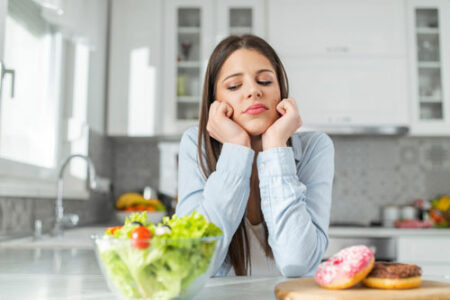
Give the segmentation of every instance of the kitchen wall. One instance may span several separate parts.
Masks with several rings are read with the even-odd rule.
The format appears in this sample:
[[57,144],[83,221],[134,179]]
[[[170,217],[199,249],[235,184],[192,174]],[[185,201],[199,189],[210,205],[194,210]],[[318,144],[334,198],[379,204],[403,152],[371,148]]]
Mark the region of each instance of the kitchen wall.
[[[380,207],[391,204],[401,205],[410,203],[418,198],[429,199],[443,193],[450,193],[450,139],[438,137],[401,137],[379,136],[331,136],[335,146],[335,176],[331,217],[331,222],[349,222],[368,223],[379,220]],[[89,154],[92,158],[99,175],[111,178],[114,185],[113,193],[108,196],[92,193],[90,201],[80,200],[64,200],[65,212],[79,214],[81,223],[85,224],[110,220],[113,216],[113,203],[121,193],[132,191],[140,191],[144,186],[159,187],[159,156],[158,142],[178,140],[177,136],[136,138],[130,137],[105,137],[91,130]],[[34,219],[44,219],[53,216],[54,199],[38,199],[0,198],[0,233],[32,231]]]

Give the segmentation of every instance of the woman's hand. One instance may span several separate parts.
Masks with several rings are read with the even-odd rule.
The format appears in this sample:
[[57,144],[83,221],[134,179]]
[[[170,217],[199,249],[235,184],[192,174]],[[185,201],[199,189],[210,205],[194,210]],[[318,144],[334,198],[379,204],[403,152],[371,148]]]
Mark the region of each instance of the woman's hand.
[[292,98],[282,99],[278,104],[276,108],[281,115],[281,117],[274,122],[266,131],[262,136],[262,142],[263,150],[278,147],[286,147],[286,143],[289,138],[302,124],[302,120],[298,112],[298,109],[295,100]]
[[206,128],[210,136],[223,144],[226,143],[232,143],[250,147],[250,138],[248,134],[245,130],[232,120],[230,119],[233,114],[233,110],[231,106],[224,102],[221,102],[216,100],[210,106],[208,122]]

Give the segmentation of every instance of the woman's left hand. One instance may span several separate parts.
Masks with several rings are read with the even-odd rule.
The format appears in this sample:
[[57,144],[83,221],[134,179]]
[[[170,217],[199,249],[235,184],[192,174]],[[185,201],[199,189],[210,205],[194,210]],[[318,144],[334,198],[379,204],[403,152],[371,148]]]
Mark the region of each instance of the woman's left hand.
[[296,102],[293,98],[288,98],[282,100],[276,107],[277,111],[281,114],[281,117],[276,120],[266,131],[262,136],[262,142],[263,150],[278,147],[286,147],[287,140],[291,137],[290,136],[296,132],[298,128],[300,128],[302,124],[302,120],[299,114]]

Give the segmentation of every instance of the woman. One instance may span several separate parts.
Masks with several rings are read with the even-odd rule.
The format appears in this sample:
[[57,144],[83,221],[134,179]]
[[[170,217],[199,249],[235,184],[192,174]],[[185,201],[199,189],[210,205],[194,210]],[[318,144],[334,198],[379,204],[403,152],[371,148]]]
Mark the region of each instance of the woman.
[[327,229],[329,224],[332,184],[334,169],[334,148],[331,140],[325,133],[295,133],[302,123],[294,99],[288,97],[288,83],[284,68],[276,53],[264,40],[252,35],[229,37],[220,42],[211,55],[205,76],[199,125],[184,132],[180,145],[179,160],[179,199],[176,209],[178,215],[190,214],[194,210],[200,212],[222,229],[224,236],[219,244],[213,272],[218,276],[231,275],[274,275],[281,274],[288,277],[312,276],[328,245]]

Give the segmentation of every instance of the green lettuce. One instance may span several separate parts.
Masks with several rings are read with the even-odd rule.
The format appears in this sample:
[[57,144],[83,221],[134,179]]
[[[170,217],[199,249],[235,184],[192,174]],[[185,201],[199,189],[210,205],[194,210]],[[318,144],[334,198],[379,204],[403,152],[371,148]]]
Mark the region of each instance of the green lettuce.
[[[165,216],[159,226],[168,226],[171,230],[155,237],[156,226],[147,220],[146,212],[133,214],[126,220],[124,225],[110,236],[97,242],[100,257],[111,281],[125,297],[139,299],[170,299],[182,293],[200,276],[207,272],[216,247],[217,239],[207,237],[216,237],[222,235],[222,231],[214,224],[210,222],[201,214],[194,212],[188,216],[179,217],[175,215],[171,218]],[[132,231],[140,225],[132,223],[137,221],[150,230],[153,237],[150,241],[150,246],[145,249],[139,249],[132,246],[130,238]],[[99,245],[104,242],[105,246]]]

